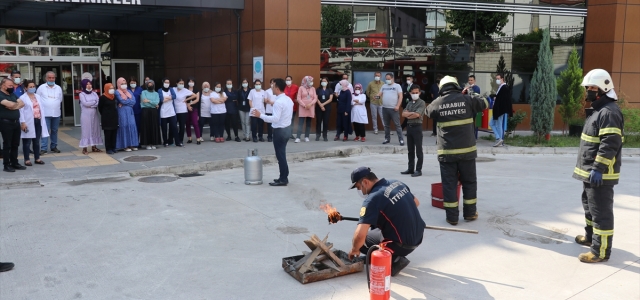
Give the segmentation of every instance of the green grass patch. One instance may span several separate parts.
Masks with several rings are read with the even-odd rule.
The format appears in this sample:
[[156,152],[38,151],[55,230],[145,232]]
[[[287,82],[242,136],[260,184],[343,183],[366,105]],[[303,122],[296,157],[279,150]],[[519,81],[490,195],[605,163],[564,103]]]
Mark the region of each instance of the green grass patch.
[[[560,135],[552,135],[549,141],[543,139],[538,143],[537,136],[526,136],[516,135],[505,138],[505,144],[510,146],[523,147],[579,147],[580,143],[580,138]],[[626,135],[623,148],[640,148],[640,135]],[[482,136],[481,139],[491,141],[495,141],[495,137],[492,135],[487,136]]]

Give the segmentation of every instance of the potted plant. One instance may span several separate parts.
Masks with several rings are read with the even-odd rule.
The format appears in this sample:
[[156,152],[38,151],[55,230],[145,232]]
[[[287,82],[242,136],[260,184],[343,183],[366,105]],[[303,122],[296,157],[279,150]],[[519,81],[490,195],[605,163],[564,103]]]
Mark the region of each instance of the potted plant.
[[585,119],[578,117],[569,120],[568,124],[569,126],[569,136],[573,136],[580,137],[585,123]]

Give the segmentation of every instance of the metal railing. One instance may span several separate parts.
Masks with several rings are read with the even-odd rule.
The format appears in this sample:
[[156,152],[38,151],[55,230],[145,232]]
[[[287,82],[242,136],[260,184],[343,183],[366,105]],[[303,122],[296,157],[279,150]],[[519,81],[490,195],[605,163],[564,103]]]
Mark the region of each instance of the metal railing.
[[31,45],[9,44],[0,44],[0,62],[56,62],[63,61],[86,62],[99,62],[101,59],[101,48],[98,46],[72,46],[50,45]]

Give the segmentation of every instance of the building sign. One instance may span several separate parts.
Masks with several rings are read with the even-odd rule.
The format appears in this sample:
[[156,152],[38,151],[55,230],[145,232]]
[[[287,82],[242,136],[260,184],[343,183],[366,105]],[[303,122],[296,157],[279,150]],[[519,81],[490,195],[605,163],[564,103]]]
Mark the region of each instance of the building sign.
[[257,80],[264,81],[264,66],[263,57],[261,56],[259,57],[254,57],[253,60],[253,81]]
[[[114,4],[119,5],[117,4],[132,5],[143,5],[142,0],[37,0],[35,1],[42,2],[54,2],[75,3],[96,4]],[[147,1],[150,2],[156,2],[154,1]]]

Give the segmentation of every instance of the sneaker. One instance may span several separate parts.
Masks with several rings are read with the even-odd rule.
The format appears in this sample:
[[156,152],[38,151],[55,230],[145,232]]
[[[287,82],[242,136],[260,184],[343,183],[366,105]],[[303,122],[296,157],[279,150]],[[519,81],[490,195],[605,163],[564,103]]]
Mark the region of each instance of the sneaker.
[[133,151],[129,148],[126,148],[125,151],[126,152],[130,152]]
[[147,146],[146,149],[147,150],[152,150],[152,147],[151,146]]
[[377,135],[378,134],[378,130],[375,130],[374,133],[375,134]]
[[295,143],[299,143],[300,141],[299,137],[298,139],[297,137],[295,140]]
[[138,148],[132,148],[133,151],[138,151]]
[[8,271],[14,268],[14,264],[9,262],[0,262],[0,272],[3,272]]
[[366,141],[365,137],[362,137],[361,140],[361,142],[365,142]]
[[391,276],[395,276],[409,264],[410,262],[406,257],[400,256],[399,256],[396,261],[392,263],[391,270]]
[[401,140],[400,143],[401,146],[404,146],[405,145],[404,140]]
[[478,214],[476,211],[475,214],[471,216],[467,217],[464,217],[464,220],[468,221],[472,221],[477,219],[478,218]]
[[51,152],[58,153],[62,152],[56,148],[58,147],[51,149]]
[[592,241],[588,240],[585,236],[581,235],[579,235],[575,237],[575,242],[582,245],[590,247],[592,246]]
[[501,140],[497,140],[496,143],[491,147],[498,147],[503,146],[503,140],[499,139]]
[[360,137],[356,137],[352,140],[355,141],[359,141],[360,139]]
[[305,142],[309,142],[310,141],[308,137],[306,137],[305,140]]
[[389,142],[389,140],[385,140],[382,144],[388,144]]
[[46,150],[41,150],[40,155],[44,155],[48,153]]
[[608,259],[599,257],[590,252],[586,252],[588,253],[583,253],[578,256],[579,260],[582,262],[587,263],[591,263],[604,262],[608,261]]
[[154,146],[151,146],[151,147],[153,150],[158,149]]
[[217,141],[214,137],[210,137],[210,141],[213,141],[211,142],[216,141]]

